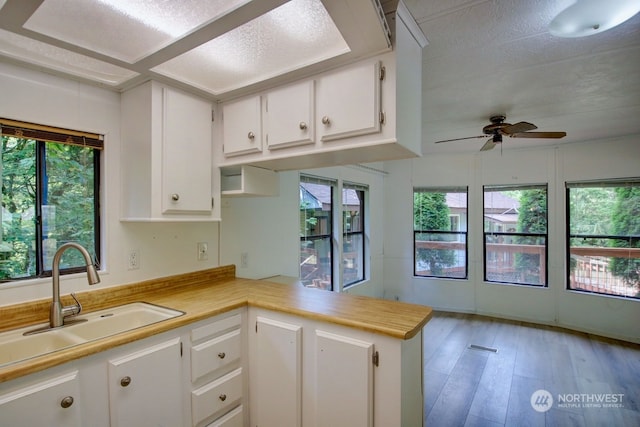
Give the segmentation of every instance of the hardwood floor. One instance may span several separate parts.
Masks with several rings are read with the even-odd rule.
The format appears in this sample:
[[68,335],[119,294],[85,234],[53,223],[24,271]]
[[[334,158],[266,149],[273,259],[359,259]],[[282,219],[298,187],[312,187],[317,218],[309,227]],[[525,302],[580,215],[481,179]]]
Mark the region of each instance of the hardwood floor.
[[[424,329],[424,367],[425,425],[429,427],[470,426],[572,426],[640,427],[640,345],[595,336],[564,329],[474,315],[437,312]],[[547,390],[553,402],[542,394],[532,395],[538,390]]]

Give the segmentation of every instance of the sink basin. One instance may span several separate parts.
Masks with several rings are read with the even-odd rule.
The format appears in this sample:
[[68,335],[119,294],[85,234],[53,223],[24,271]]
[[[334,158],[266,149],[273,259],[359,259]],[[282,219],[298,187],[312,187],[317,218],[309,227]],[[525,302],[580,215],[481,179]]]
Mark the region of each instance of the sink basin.
[[[136,302],[94,312],[71,318],[73,323],[54,329],[47,329],[45,324],[39,328],[29,327],[0,333],[0,366],[6,365],[73,346],[131,330],[173,318],[183,315],[184,312],[143,302]],[[35,329],[44,329],[42,332],[25,335],[25,333],[33,333]]]
[[159,306],[146,303],[133,303],[104,310],[77,317],[88,320],[86,322],[74,324],[65,329],[67,332],[87,341],[101,338],[145,326],[182,315],[183,312]]
[[28,336],[23,335],[24,330],[16,330],[0,334],[0,366],[26,359],[42,354],[46,354],[58,350],[82,343],[84,340],[67,334],[64,330],[52,330],[46,333]]

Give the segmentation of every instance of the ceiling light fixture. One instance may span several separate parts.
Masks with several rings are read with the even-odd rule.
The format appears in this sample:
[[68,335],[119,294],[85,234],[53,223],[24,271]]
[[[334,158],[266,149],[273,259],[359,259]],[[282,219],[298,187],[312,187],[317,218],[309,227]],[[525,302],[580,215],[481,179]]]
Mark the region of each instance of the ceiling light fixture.
[[610,0],[606,1],[598,0],[577,0],[576,2],[557,15],[552,21],[549,26],[550,33],[555,36],[571,38],[582,37],[600,33],[621,24],[636,15],[640,10],[640,0]]

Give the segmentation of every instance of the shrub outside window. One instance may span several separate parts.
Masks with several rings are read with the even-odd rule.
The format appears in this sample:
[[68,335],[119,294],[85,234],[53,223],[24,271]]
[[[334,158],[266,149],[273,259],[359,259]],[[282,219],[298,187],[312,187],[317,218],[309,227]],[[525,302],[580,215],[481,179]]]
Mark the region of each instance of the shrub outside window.
[[449,187],[447,188],[415,188],[413,212],[414,222],[414,275],[424,277],[457,278],[466,279],[468,275],[467,250],[467,199],[468,191],[466,187]]
[[[0,281],[10,281],[21,279],[50,276],[53,257],[58,247],[67,242],[77,242],[87,249],[99,268],[99,169],[102,138],[97,135],[0,119],[2,139],[2,158],[0,164],[2,184],[2,201],[0,243]],[[68,251],[61,261],[61,274],[84,271],[85,261],[78,251]]]
[[567,229],[567,289],[628,298],[640,299],[640,177],[636,179],[589,182],[566,183]]
[[547,185],[522,185],[520,186],[485,186],[483,191],[484,195],[484,281],[536,286],[547,286]]

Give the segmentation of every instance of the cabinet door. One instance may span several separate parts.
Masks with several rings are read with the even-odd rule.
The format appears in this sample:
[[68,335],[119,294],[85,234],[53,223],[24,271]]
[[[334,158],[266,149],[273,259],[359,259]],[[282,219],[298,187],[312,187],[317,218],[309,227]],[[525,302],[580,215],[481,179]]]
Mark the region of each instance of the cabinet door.
[[317,91],[318,104],[317,102],[318,133],[322,142],[362,135],[381,132],[381,116],[380,97],[381,91],[380,62],[362,64],[325,76],[319,80]]
[[183,212],[210,213],[212,208],[212,136],[211,103],[168,88],[163,88],[162,171],[162,213]]
[[318,427],[373,427],[373,344],[320,330],[316,330],[316,375],[317,381],[316,396]]
[[230,156],[260,152],[262,151],[262,130],[261,99],[260,95],[249,98],[232,102],[223,105],[223,151],[226,156]]
[[255,392],[256,417],[255,424],[261,427],[295,427],[301,425],[302,408],[301,404],[302,378],[302,326],[295,325],[257,316],[255,364],[255,375],[252,379],[252,388]]
[[80,406],[82,402],[79,386],[78,371],[70,373],[4,394],[0,395],[0,424],[4,426],[27,426],[78,427],[82,426],[80,415]]
[[311,80],[271,91],[267,94],[266,109],[266,123],[267,145],[270,150],[287,147],[314,143],[314,90],[315,82]]
[[180,345],[180,339],[176,338],[109,361],[108,368],[111,427],[132,427],[157,426],[171,427],[183,424],[182,392],[182,369]]

